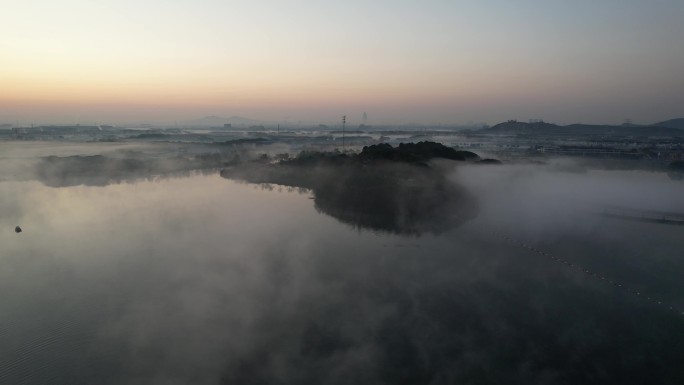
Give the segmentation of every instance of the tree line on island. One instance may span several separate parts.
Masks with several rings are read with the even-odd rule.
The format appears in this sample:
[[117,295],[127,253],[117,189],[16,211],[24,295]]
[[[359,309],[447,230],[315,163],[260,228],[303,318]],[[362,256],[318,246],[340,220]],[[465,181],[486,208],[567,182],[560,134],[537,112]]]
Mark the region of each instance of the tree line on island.
[[453,162],[480,161],[479,156],[471,152],[456,150],[435,142],[405,143],[393,148],[390,144],[381,144],[364,147],[359,154],[347,154],[336,151],[332,152],[305,151],[293,158],[274,163],[266,162],[254,162],[227,167],[221,171],[222,177],[256,183],[267,183],[306,188],[313,192],[316,209],[354,227],[401,234],[439,233],[455,227],[477,215],[478,207],[476,198],[448,176]]

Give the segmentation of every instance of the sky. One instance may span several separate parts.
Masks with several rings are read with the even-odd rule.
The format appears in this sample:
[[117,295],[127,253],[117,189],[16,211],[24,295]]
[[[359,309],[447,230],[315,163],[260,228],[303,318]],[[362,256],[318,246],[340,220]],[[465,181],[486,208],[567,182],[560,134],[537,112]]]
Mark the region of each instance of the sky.
[[559,123],[620,123],[629,118],[635,123],[651,123],[684,115],[684,0],[526,0],[322,1],[106,0],[19,1],[0,0],[0,123],[84,123],[169,122],[196,119],[207,115],[240,116],[274,122],[335,122],[347,114],[349,123],[360,123],[364,111],[370,124],[394,123],[457,124],[535,119]]

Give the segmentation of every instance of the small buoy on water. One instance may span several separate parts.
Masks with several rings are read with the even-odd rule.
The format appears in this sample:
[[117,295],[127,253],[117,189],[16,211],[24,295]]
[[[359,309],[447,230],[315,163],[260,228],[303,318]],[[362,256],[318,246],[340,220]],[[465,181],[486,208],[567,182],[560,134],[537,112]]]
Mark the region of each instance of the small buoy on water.
[[15,232],[17,233],[21,233],[22,231],[22,230],[20,226],[16,226],[15,228]]

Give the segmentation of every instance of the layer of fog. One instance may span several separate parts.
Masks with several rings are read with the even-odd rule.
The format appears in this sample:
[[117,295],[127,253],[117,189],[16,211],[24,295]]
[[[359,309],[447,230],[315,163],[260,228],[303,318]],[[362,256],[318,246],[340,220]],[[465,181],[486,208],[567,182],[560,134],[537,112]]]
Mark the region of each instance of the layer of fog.
[[521,221],[526,225],[541,228],[575,221],[577,214],[592,213],[599,214],[604,207],[617,206],[638,210],[674,212],[684,213],[684,183],[672,180],[664,173],[622,170],[613,171],[597,169],[590,170],[572,166],[575,162],[569,159],[552,160],[549,164],[521,164],[467,167],[456,168],[454,178],[464,184],[476,195],[486,201],[492,216],[503,218],[514,215],[516,221]]
[[654,212],[684,214],[684,183],[671,179],[664,173],[637,171],[584,170],[577,173],[572,160],[564,159],[545,165],[470,166],[457,168],[453,176],[481,201],[480,213],[474,225],[484,227],[497,237],[505,236],[553,253],[574,263],[629,286],[631,290],[648,292],[657,297],[662,297],[684,309],[684,287],[680,283],[684,274],[684,260],[678,257],[684,244],[684,225],[641,222],[638,217],[612,218],[603,215],[608,208],[623,208],[642,216]]
[[124,142],[100,143],[53,142],[0,142],[0,181],[19,181],[38,180],[50,187],[62,187],[82,185],[101,186],[116,183],[183,175],[196,170],[215,171],[230,163],[251,161],[263,155],[271,156],[291,150],[290,146],[279,144],[265,146],[218,143]]
[[[479,198],[481,215],[443,236],[404,237],[358,231],[316,212],[308,193],[276,186],[273,191],[220,178],[217,174],[106,185],[52,188],[35,181],[0,181],[1,204],[0,309],[0,383],[120,383],[145,384],[286,383],[563,383],[653,381],[681,381],[682,319],[629,294],[509,244],[500,235],[515,237],[607,274],[684,307],[683,266],[678,254],[684,245],[682,227],[613,220],[594,215],[593,209],[608,202],[642,209],[682,210],[683,185],[660,174],[625,172],[558,173],[553,166],[475,166],[456,167],[453,177]],[[17,223],[25,229],[20,235],[12,231]]]

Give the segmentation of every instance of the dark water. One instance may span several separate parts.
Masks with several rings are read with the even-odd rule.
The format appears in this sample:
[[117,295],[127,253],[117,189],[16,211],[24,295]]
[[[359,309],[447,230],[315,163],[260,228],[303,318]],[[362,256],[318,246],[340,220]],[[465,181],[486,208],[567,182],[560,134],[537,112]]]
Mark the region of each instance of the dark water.
[[[684,383],[684,227],[611,219],[596,215],[599,206],[611,204],[654,210],[684,211],[684,185],[662,174],[611,171],[576,174],[555,171],[553,166],[472,167],[457,168],[453,176],[479,197],[479,216],[450,231],[438,235],[404,236],[361,230],[317,211],[308,192],[281,187],[240,184],[214,174],[107,185],[51,188],[34,181],[0,181],[0,384],[269,384],[302,383],[473,384]],[[21,225],[23,233],[15,234],[14,226]]]

